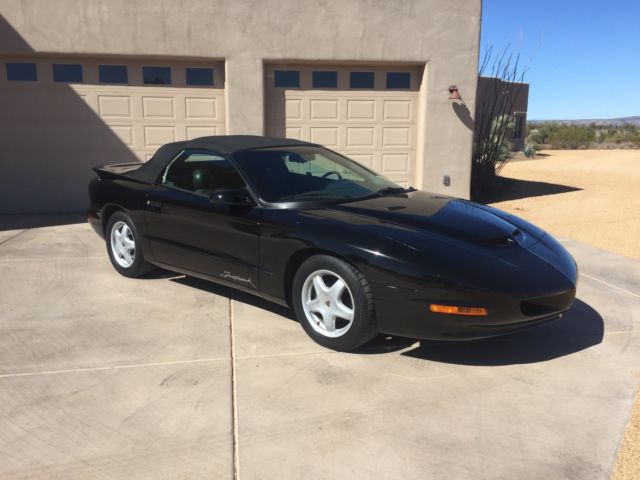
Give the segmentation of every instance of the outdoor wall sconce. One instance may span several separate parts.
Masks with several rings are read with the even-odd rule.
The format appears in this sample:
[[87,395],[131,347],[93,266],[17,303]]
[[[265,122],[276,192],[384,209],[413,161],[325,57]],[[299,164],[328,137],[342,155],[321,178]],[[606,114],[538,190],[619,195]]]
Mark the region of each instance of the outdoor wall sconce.
[[461,97],[459,93],[458,88],[456,85],[451,85],[450,87],[449,85],[449,90],[450,94],[448,98],[450,100],[461,100]]

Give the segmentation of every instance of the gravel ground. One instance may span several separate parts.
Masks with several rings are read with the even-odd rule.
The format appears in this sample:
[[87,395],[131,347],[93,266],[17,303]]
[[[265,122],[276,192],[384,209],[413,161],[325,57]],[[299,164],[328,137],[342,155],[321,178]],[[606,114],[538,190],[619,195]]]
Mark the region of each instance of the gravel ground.
[[539,225],[557,236],[571,238],[609,251],[640,260],[640,150],[591,150],[553,151],[543,151],[540,158],[510,162],[500,174],[507,179],[498,202],[492,204],[497,207],[517,214]]
[[[508,164],[501,173],[503,188],[494,206],[518,215],[538,225],[557,236],[570,238],[635,259],[640,261],[640,150],[562,150],[558,151],[545,151],[536,159],[515,161]],[[639,393],[620,447],[618,459],[612,476],[613,480],[640,480],[640,397]],[[636,373],[640,380],[640,364]]]

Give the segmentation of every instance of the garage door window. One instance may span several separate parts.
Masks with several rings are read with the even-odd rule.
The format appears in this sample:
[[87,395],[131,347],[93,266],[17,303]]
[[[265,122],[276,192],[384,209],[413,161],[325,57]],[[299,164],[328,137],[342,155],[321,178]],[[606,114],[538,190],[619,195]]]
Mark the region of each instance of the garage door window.
[[194,86],[213,86],[214,82],[213,69],[207,68],[186,68],[186,81],[187,85]]
[[78,64],[53,64],[53,78],[55,82],[74,83],[83,83],[83,76],[82,65]]
[[337,71],[312,71],[312,82],[313,88],[337,88]]
[[374,72],[350,72],[350,88],[355,89],[374,88]]
[[6,63],[6,70],[7,80],[12,81],[37,81],[37,72],[35,63]]
[[123,65],[99,65],[99,83],[124,84],[128,84],[128,74],[127,67]]
[[163,67],[149,66],[147,67],[143,67],[143,80],[144,84],[171,85],[171,71],[170,67]]
[[282,88],[286,87],[295,88],[299,88],[300,84],[300,72],[292,70],[274,70],[274,87],[278,87]]
[[410,72],[388,72],[386,79],[386,88],[391,89],[410,89]]

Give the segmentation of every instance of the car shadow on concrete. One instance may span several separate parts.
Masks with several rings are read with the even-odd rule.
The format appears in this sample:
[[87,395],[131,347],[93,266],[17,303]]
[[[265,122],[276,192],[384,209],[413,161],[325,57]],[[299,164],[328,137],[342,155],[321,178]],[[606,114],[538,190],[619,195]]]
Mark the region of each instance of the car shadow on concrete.
[[[484,340],[468,341],[437,341],[421,340],[381,334],[352,353],[372,356],[401,351],[404,356],[439,362],[465,365],[492,366],[541,362],[572,354],[603,342],[604,322],[598,312],[582,301],[577,299],[571,308],[562,318],[522,332]],[[271,312],[288,320],[298,322],[291,309],[249,294],[197,278],[185,276],[174,276],[171,281],[217,295],[225,297]]]
[[469,342],[455,342],[421,341],[416,348],[403,352],[402,355],[439,362],[466,365],[491,366],[532,363],[541,362],[572,354],[603,342],[604,322],[599,313],[581,300],[576,300],[573,306],[562,318],[516,334]]
[[45,227],[86,223],[87,218],[85,213],[53,214],[0,214],[0,231],[18,230]]
[[[194,277],[184,276],[179,276],[171,279],[171,281],[184,285],[199,289],[213,294],[230,298],[235,301],[241,302],[270,312],[292,321],[298,321],[290,308],[280,305],[250,294],[228,287]],[[158,275],[161,273],[153,273],[149,275]]]

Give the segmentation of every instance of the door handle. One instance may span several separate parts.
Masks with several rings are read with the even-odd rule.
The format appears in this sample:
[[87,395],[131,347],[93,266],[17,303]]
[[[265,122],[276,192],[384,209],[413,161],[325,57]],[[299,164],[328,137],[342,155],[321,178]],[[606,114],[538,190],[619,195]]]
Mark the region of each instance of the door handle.
[[159,211],[162,207],[162,203],[151,200],[147,200],[146,203],[147,210],[152,211]]

